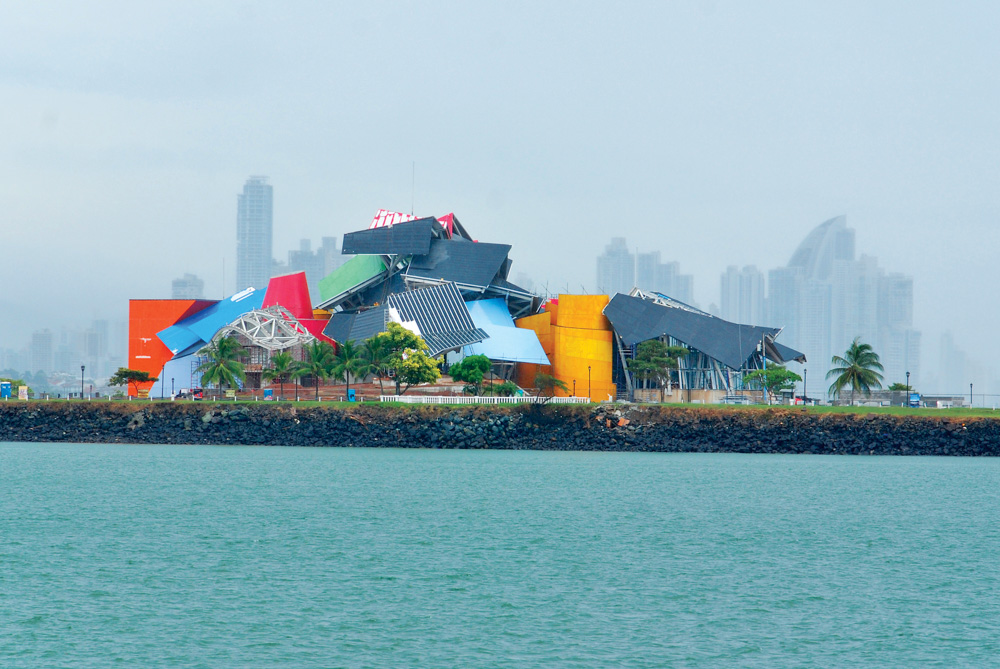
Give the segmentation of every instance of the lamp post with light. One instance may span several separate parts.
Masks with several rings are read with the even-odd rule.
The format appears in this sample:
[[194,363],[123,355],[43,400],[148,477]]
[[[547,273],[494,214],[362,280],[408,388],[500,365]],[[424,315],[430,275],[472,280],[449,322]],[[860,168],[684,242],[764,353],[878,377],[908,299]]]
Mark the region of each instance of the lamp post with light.
[[81,365],[81,390],[80,397],[81,401],[83,399],[84,391],[84,379],[85,365]]

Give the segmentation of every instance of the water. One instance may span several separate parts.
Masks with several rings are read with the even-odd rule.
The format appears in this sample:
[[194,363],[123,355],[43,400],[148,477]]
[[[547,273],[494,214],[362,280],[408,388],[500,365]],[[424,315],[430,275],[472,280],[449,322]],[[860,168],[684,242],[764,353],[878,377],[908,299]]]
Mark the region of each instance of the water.
[[1000,460],[984,459],[583,453],[0,444],[0,666],[7,667],[423,667],[980,666],[998,663],[1000,620],[997,575]]

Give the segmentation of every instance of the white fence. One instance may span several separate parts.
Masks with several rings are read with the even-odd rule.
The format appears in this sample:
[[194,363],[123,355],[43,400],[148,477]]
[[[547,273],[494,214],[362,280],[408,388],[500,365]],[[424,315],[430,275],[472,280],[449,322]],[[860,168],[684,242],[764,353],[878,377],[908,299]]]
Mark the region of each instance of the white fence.
[[554,397],[524,396],[517,397],[489,396],[436,396],[414,395],[405,396],[387,395],[381,395],[379,398],[381,402],[396,402],[412,404],[516,404],[524,403],[541,404],[547,403],[560,404],[581,404],[590,403],[590,398],[584,397]]

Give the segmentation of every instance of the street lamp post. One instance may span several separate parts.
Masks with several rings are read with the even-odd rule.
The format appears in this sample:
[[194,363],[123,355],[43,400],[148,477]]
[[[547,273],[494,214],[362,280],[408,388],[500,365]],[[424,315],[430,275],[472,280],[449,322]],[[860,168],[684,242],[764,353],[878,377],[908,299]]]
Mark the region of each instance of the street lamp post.
[[81,390],[80,397],[81,401],[83,399],[84,391],[84,379],[85,365],[81,365]]
[[805,406],[808,402],[807,382],[808,376],[808,369],[804,368],[803,393],[803,402]]
[[904,406],[909,406],[911,389],[910,388],[910,372],[907,370],[905,374],[906,378],[906,396]]
[[973,405],[973,383],[970,383],[970,409]]
[[175,393],[174,380],[175,380],[172,376],[171,381],[171,394],[173,400]]
[[576,394],[576,381],[574,378],[573,383],[573,395],[575,398]]
[[591,367],[592,366],[588,365],[588,400],[592,399],[591,380]]

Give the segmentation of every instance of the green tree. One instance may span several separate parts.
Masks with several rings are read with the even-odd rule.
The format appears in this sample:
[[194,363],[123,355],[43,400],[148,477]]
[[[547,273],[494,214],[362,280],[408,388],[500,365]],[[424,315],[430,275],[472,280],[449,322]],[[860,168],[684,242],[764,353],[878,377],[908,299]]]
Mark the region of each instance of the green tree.
[[317,402],[319,387],[321,381],[329,378],[334,365],[334,349],[329,343],[317,339],[303,347],[305,359],[296,365],[297,377],[309,376],[313,378],[315,389],[315,398]]
[[290,352],[283,351],[273,355],[270,360],[270,366],[262,371],[263,378],[269,382],[278,381],[280,388],[280,399],[284,400],[283,385],[286,380],[290,379],[294,370],[295,362]]
[[386,331],[375,335],[378,345],[383,347],[386,353],[386,367],[393,372],[397,395],[403,394],[414,384],[435,382],[440,376],[439,364],[428,355],[428,347],[421,337],[396,323],[389,323]]
[[520,388],[514,383],[510,381],[505,381],[494,385],[490,389],[491,394],[501,397],[512,397],[519,392]]
[[676,372],[679,359],[688,354],[689,350],[682,346],[669,346],[656,338],[640,343],[635,356],[628,364],[628,369],[644,380],[644,387],[648,387],[648,382],[651,378],[658,383],[660,390],[661,402],[665,401],[665,392],[664,385],[668,391],[672,384],[672,374]]
[[401,361],[395,369],[395,373],[397,385],[406,384],[399,394],[405,393],[411,386],[427,383],[435,383],[440,377],[440,362],[421,351],[409,351],[401,357]]
[[112,387],[131,386],[138,395],[138,384],[152,382],[156,382],[158,377],[151,376],[148,372],[121,367],[108,379],[108,385]]
[[385,346],[385,342],[373,336],[364,342],[363,354],[364,364],[363,368],[359,373],[365,376],[372,375],[377,378],[380,386],[380,394],[384,394],[384,389],[382,380],[387,371],[389,354]]
[[333,359],[333,363],[330,375],[336,379],[345,379],[347,395],[349,395],[351,375],[363,375],[367,365],[362,353],[353,340],[349,340],[339,344]]
[[890,385],[888,389],[889,391],[898,392],[912,392],[912,386],[908,386],[904,383],[897,382]]
[[835,379],[829,388],[830,395],[837,398],[845,387],[851,387],[851,402],[853,405],[855,392],[859,391],[868,396],[873,389],[881,389],[883,377],[881,373],[884,369],[877,354],[869,344],[860,342],[860,337],[856,337],[843,356],[833,356],[831,364],[835,366],[828,371],[826,379]]
[[238,359],[248,354],[246,350],[234,337],[224,337],[212,342],[198,351],[198,355],[206,357],[206,361],[199,365],[196,371],[201,373],[201,383],[203,387],[215,383],[222,391],[228,386],[236,389],[238,381],[246,382],[245,365]]
[[540,395],[551,399],[554,396],[557,389],[565,392],[569,392],[567,384],[563,381],[552,375],[540,372],[534,377],[534,384],[538,389]]
[[781,391],[793,389],[795,383],[802,380],[801,376],[781,366],[775,365],[762,370],[758,369],[743,376],[745,382],[758,384],[766,391],[769,401],[776,398]]
[[459,362],[450,367],[449,372],[454,380],[466,383],[465,391],[473,395],[482,395],[482,382],[492,366],[488,357],[484,355],[472,355],[464,358]]

